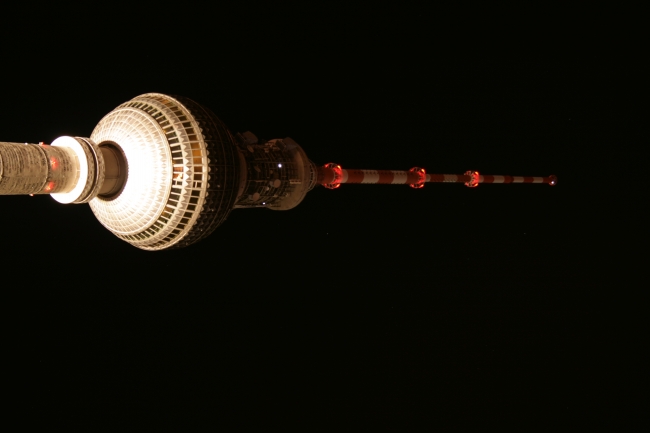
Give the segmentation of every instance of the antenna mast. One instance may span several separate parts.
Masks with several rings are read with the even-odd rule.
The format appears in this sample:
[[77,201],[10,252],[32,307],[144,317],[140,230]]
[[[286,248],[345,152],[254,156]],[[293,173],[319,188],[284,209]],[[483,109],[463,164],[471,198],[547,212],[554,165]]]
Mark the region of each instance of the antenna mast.
[[553,175],[546,177],[533,177],[490,175],[480,175],[478,171],[468,171],[461,175],[449,174],[427,174],[424,168],[414,167],[407,171],[389,170],[378,170],[344,169],[339,165],[334,163],[330,163],[318,168],[317,182],[327,188],[332,189],[339,188],[341,184],[406,184],[413,188],[418,189],[423,187],[425,183],[462,183],[468,187],[476,187],[480,184],[485,183],[505,184],[512,183],[540,183],[554,186],[557,182],[557,177]]

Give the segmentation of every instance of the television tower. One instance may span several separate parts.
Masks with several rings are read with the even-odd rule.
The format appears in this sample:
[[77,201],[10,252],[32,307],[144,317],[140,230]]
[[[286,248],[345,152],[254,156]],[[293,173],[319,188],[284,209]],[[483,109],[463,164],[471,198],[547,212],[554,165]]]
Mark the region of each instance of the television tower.
[[430,174],[417,166],[406,171],[345,169],[334,163],[318,166],[309,160],[303,149],[291,138],[260,141],[250,132],[233,135],[210,110],[187,98],[148,92],[119,106],[101,119],[89,138],[64,136],[56,139],[49,145],[0,142],[0,195],[48,194],[61,203],[88,203],[101,224],[119,238],[145,251],[189,246],[207,236],[224,221],[233,209],[263,207],[273,210],[288,210],[296,207],[316,184],[333,190],[346,183],[379,184],[403,184],[420,189],[428,182],[450,182],[475,187],[482,183],[541,183],[556,185],[556,176],[541,177],[486,176],[472,170],[460,175]]

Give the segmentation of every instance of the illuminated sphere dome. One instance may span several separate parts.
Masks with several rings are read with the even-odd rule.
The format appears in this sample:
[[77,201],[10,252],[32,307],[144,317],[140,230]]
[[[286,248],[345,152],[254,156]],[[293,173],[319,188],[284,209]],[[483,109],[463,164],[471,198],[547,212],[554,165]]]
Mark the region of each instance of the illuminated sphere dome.
[[196,242],[208,235],[225,220],[235,203],[239,187],[240,163],[234,138],[225,126],[211,111],[189,99],[148,92],[119,106],[104,117],[94,129],[90,141],[113,155],[116,162],[111,168],[107,161],[105,184],[111,183],[110,191],[98,195],[90,201],[91,208],[101,223],[116,236],[139,248],[147,250],[160,250],[172,247],[183,247]]

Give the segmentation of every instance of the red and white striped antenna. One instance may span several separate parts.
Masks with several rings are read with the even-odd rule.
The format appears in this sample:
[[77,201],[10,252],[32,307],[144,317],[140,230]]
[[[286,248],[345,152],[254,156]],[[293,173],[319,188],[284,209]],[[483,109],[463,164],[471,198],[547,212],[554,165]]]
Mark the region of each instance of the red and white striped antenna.
[[461,175],[451,174],[427,174],[424,168],[414,167],[407,171],[387,170],[343,169],[339,164],[329,163],[319,168],[317,182],[327,188],[332,189],[339,188],[341,184],[405,184],[417,189],[422,188],[425,183],[462,183],[468,187],[476,187],[480,184],[484,183],[488,184],[531,183],[547,184],[553,186],[557,184],[557,177],[553,175],[546,177],[513,176],[501,175],[482,175],[477,171],[468,171]]

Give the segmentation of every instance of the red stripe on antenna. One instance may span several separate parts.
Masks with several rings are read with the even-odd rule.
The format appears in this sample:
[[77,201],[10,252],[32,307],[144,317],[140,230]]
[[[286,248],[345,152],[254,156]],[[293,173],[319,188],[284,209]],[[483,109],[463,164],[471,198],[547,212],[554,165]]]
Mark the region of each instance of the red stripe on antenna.
[[382,184],[391,184],[393,181],[395,176],[393,172],[394,171],[384,170],[380,170],[382,171],[378,171],[379,179],[377,183]]

